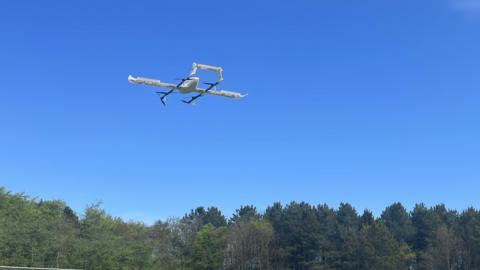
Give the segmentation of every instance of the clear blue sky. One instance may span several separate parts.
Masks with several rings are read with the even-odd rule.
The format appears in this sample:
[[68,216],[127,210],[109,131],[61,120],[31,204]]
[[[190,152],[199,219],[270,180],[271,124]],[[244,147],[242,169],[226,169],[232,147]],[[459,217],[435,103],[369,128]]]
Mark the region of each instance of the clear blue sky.
[[[445,203],[452,208],[480,207],[480,4],[479,0],[325,1],[100,1],[12,1],[3,1],[0,13],[0,184],[10,190],[48,199],[61,198],[80,212],[89,204],[101,200],[105,209],[113,215],[151,222],[156,219],[182,215],[193,207],[216,205],[228,215],[241,204],[254,204],[262,210],[274,201],[288,202],[294,200],[329,204],[336,207],[341,202],[350,202],[360,211],[367,207],[377,214],[387,205],[399,200],[411,209],[415,202]],[[168,81],[188,74],[192,61],[224,66],[224,88],[251,94],[243,100],[232,100],[216,97],[202,98],[195,107],[179,103],[179,96],[171,97],[167,108],[162,107],[152,88],[128,84],[128,74],[151,77]]]

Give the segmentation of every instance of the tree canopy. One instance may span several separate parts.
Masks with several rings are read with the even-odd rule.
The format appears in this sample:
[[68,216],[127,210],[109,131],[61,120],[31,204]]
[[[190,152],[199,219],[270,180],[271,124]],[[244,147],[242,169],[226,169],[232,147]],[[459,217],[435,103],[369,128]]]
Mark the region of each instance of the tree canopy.
[[401,203],[394,203],[386,208],[377,219],[368,209],[359,213],[351,204],[343,203],[337,208],[332,208],[327,205],[313,205],[303,202],[292,202],[288,204],[275,203],[260,213],[254,205],[240,206],[229,219],[216,207],[197,207],[182,217],[158,221],[152,225],[124,220],[108,215],[98,203],[87,207],[83,213],[78,214],[62,201],[33,199],[23,194],[13,194],[0,187],[0,265],[93,269],[184,270],[281,270],[285,269],[302,270],[338,269],[343,270],[394,270],[398,269],[421,270],[463,270],[480,269],[480,212],[472,207],[460,212],[448,209],[444,204],[431,207],[418,203],[410,213]]

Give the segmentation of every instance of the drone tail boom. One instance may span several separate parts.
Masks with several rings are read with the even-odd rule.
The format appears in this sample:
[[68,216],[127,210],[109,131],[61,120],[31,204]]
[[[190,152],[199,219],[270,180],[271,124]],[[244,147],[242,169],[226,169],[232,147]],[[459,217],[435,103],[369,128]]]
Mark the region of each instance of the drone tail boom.
[[190,76],[194,76],[197,72],[198,69],[216,72],[218,75],[218,82],[223,81],[222,73],[223,71],[222,67],[208,65],[202,64],[198,64],[194,62],[192,65],[192,69],[190,75]]

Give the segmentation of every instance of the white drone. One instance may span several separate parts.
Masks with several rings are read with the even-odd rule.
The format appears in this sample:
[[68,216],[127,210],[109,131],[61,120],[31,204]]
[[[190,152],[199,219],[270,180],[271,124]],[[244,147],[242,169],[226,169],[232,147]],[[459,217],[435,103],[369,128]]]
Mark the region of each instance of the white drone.
[[[160,97],[162,104],[166,106],[165,100],[167,96],[171,94],[177,89],[181,94],[196,93],[199,93],[188,100],[183,100],[181,101],[187,104],[194,104],[194,101],[205,94],[209,94],[219,96],[238,99],[247,96],[236,92],[221,90],[217,90],[215,87],[223,81],[222,73],[223,69],[222,68],[208,65],[193,63],[191,72],[190,72],[189,76],[183,79],[177,84],[164,83],[159,80],[137,77],[129,75],[128,80],[130,83],[141,84],[169,89],[169,91],[162,91],[156,92]],[[217,72],[218,74],[218,78],[216,82],[212,83],[203,83],[209,86],[205,89],[203,89],[198,87],[200,78],[195,76],[198,69]]]

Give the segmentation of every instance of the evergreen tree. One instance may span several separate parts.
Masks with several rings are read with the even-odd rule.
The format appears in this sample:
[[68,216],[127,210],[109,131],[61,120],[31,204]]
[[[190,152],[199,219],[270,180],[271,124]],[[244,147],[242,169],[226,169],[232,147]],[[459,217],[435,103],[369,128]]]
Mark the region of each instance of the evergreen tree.
[[383,223],[379,222],[375,222],[370,225],[364,225],[360,231],[360,265],[356,268],[352,269],[379,270],[387,270],[408,269],[413,263],[415,259],[415,255],[404,242],[398,242],[389,231]]
[[246,205],[248,206],[242,206],[238,209],[237,209],[230,220],[230,223],[236,223],[240,221],[258,220],[262,217],[261,216],[257,211],[256,207],[255,207],[251,205]]
[[225,217],[218,208],[214,207],[209,207],[203,218],[203,224],[210,224],[214,226],[215,227],[219,227],[226,226],[227,222]]
[[342,203],[336,213],[336,230],[335,234],[336,238],[335,245],[336,243],[336,252],[331,264],[335,269],[350,270],[358,269],[360,266],[360,255],[359,251],[360,245],[358,232],[360,228],[360,219],[355,209],[350,204]]
[[373,216],[372,212],[366,209],[365,209],[361,217],[360,216],[360,221],[361,225],[372,225],[375,220],[374,216]]
[[317,218],[315,209],[306,203],[298,203],[292,202],[284,209],[285,213],[283,222],[284,228],[280,237],[284,239],[283,243],[286,251],[287,251],[288,264],[291,269],[299,270],[310,269],[316,262],[317,257],[320,252],[320,224]]
[[316,215],[320,225],[319,242],[319,253],[316,259],[318,263],[316,269],[331,269],[330,265],[334,265],[339,255],[337,244],[338,236],[336,215],[335,210],[331,208],[328,205],[325,204],[316,206]]
[[424,204],[417,204],[413,210],[411,219],[415,230],[414,238],[412,243],[414,250],[419,251],[424,250],[428,247],[429,242],[432,238],[435,231],[441,222],[439,218],[432,210],[427,208]]
[[407,211],[401,203],[394,203],[386,208],[381,215],[380,219],[383,224],[388,228],[397,241],[402,241],[408,243],[413,242],[414,228],[411,222],[410,217]]

